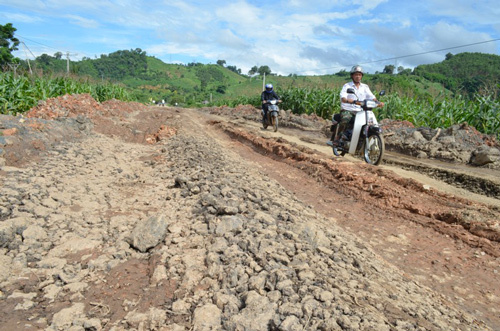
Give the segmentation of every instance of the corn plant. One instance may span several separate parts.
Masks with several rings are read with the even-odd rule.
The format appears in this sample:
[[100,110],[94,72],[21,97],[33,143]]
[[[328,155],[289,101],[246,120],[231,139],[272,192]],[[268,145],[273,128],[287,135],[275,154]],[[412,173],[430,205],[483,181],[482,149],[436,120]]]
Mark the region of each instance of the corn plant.
[[131,101],[129,93],[121,86],[108,83],[106,84],[94,84],[87,82],[80,81],[66,77],[44,77],[24,75],[15,76],[11,73],[0,73],[0,113],[16,115],[27,111],[36,105],[38,101],[56,97],[68,94],[76,94],[89,93],[96,101],[100,102],[114,98],[125,101]]
[[338,91],[316,88],[301,88],[293,87],[285,90],[279,90],[277,91],[283,101],[282,108],[285,109],[291,109],[293,113],[300,114],[315,114],[323,118],[330,118],[334,112],[338,112],[340,109],[340,99]]

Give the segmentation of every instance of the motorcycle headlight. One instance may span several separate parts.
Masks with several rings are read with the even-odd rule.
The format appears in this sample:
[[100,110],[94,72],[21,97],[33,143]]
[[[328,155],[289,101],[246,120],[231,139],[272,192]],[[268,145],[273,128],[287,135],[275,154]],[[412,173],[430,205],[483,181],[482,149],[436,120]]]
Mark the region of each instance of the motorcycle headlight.
[[366,103],[366,107],[369,108],[375,108],[377,107],[377,103],[375,101],[371,100],[367,100]]

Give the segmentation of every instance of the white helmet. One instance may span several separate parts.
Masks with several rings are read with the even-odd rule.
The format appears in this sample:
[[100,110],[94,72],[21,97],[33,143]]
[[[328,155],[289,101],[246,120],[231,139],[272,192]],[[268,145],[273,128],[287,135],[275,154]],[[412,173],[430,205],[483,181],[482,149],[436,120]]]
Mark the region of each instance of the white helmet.
[[351,75],[357,72],[362,73],[360,74],[364,75],[362,67],[358,65],[354,65],[356,66],[353,66],[350,72]]

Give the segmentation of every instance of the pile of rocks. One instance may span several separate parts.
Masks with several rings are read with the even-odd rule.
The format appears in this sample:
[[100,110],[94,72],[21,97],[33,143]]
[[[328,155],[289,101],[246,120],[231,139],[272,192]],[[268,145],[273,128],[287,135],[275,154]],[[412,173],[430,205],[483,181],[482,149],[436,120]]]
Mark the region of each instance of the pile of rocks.
[[494,137],[483,135],[474,128],[466,124],[456,125],[446,129],[432,129],[423,127],[415,128],[411,123],[404,121],[382,120],[381,125],[384,131],[384,137],[387,149],[420,158],[429,158],[441,160],[454,163],[461,163],[494,168],[500,168],[500,146]]

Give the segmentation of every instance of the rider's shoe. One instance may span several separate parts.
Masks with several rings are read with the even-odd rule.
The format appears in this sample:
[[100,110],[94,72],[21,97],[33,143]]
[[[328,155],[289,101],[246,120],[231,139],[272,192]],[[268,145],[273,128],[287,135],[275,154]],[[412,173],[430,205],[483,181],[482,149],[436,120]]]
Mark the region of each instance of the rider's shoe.
[[328,141],[327,144],[328,145],[332,147],[338,147],[340,146],[340,142],[339,140],[335,140],[333,141]]

